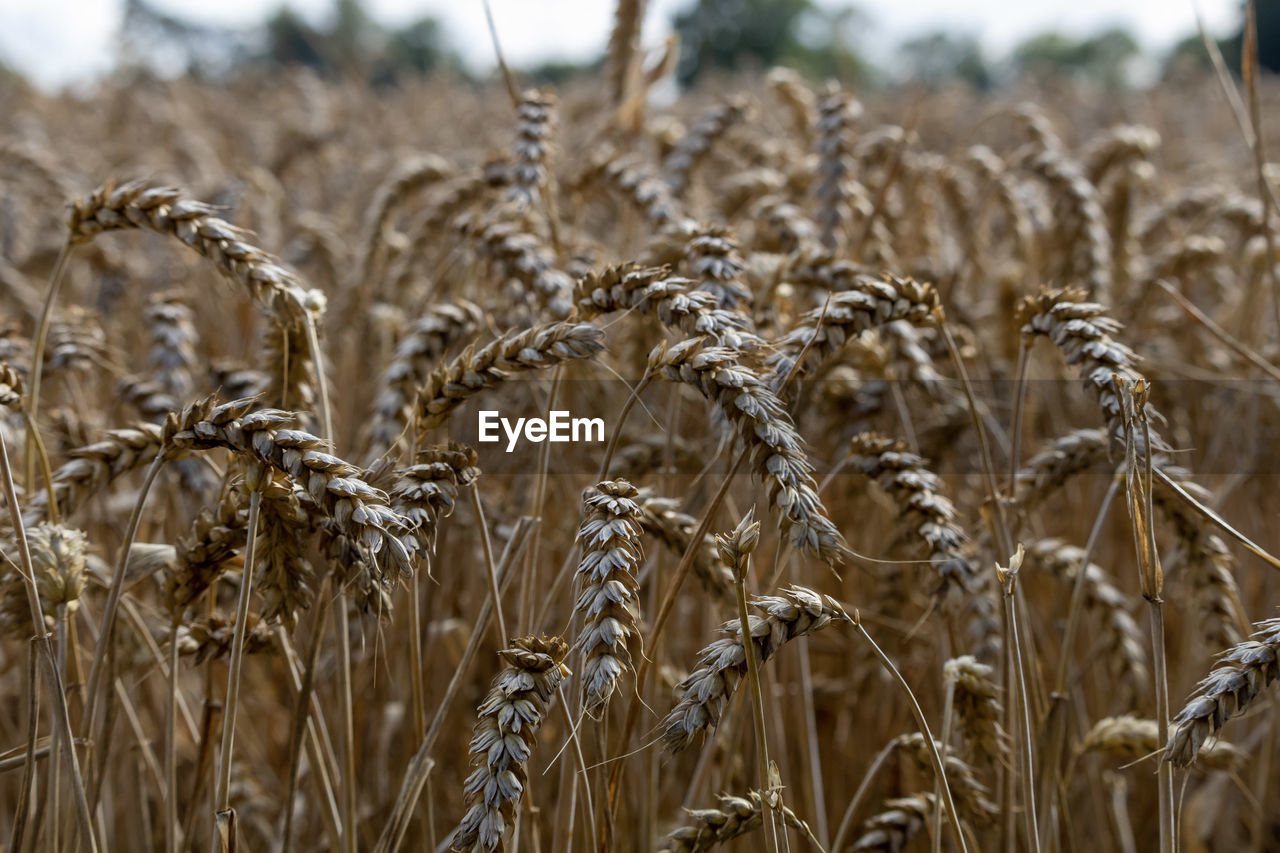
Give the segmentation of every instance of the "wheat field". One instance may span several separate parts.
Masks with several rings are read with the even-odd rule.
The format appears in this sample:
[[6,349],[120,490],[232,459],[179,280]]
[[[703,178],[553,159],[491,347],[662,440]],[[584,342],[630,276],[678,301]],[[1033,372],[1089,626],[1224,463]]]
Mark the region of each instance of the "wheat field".
[[[652,106],[624,15],[603,75],[556,91],[431,79],[380,92],[299,72],[210,83],[120,73],[84,95],[0,89],[0,391],[4,497],[0,531],[0,848],[7,850],[827,850],[1279,850],[1278,585],[1280,291],[1267,127],[1255,151],[1246,92],[1238,116],[1215,78],[1120,95],[1049,81],[983,96],[963,89],[864,94],[783,71],[719,80]],[[515,421],[564,412],[604,424],[578,441],[480,440],[484,411]],[[1255,115],[1275,115],[1280,89],[1262,80]]]

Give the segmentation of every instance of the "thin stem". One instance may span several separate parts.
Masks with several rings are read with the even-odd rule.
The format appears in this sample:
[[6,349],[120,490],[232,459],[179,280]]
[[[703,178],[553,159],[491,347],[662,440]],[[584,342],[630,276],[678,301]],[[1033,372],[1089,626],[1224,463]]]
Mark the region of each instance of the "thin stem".
[[296,792],[303,733],[310,716],[315,673],[318,665],[319,651],[333,598],[330,575],[326,575],[317,594],[311,644],[303,670],[302,681],[296,699],[295,709],[290,731],[289,752],[289,770],[287,779],[284,824],[282,832],[282,849],[290,849],[293,824],[293,812],[292,803]]
[[814,805],[814,813],[817,836],[824,848],[830,849],[830,838],[826,807],[821,751],[819,746],[810,656],[809,636],[798,637],[801,684],[801,695],[806,726],[806,741]]
[[178,694],[179,650],[177,635],[181,617],[176,607],[170,625],[168,694],[166,708],[166,732],[164,748],[165,752],[165,819],[166,849],[167,853],[178,853],[180,825],[178,821],[176,754],[176,710]]
[[1103,499],[1095,518],[1073,586],[1060,653],[1054,694],[1064,695],[1068,681],[1071,653],[1086,598],[1086,571],[1102,532],[1110,507],[1119,491],[1121,480],[1118,471],[1117,476],[1113,478]]
[[1256,177],[1262,210],[1262,229],[1266,251],[1265,275],[1269,282],[1272,295],[1273,309],[1277,328],[1280,329],[1280,279],[1276,274],[1276,248],[1275,236],[1271,226],[1272,208],[1275,200],[1266,177],[1266,157],[1257,82],[1259,74],[1258,39],[1256,17],[1256,0],[1248,0],[1243,43],[1242,71],[1249,100],[1249,115],[1253,133],[1249,140],[1253,155]]
[[234,815],[230,802],[230,793],[235,727],[238,710],[238,700],[256,552],[261,501],[262,473],[260,469],[256,476],[246,475],[246,480],[252,480],[247,527],[247,539],[230,658],[227,688],[224,704],[223,730],[219,763],[218,783],[215,796],[215,820],[213,850],[218,853],[221,828],[228,827],[234,832]]
[[[96,853],[98,847],[92,826],[91,814],[71,731],[64,689],[47,633],[41,633],[34,640],[38,646],[40,669],[50,696],[57,736],[68,747],[61,752],[72,784],[77,809],[78,829],[91,853]],[[5,439],[0,431],[0,471],[3,475],[3,488],[13,530],[18,546],[20,560],[19,564],[35,630],[40,631],[44,624],[43,614],[35,581],[28,541],[20,511]]]
[[966,840],[958,818],[940,754],[923,712],[908,683],[886,653],[878,646],[862,624],[859,612],[855,609],[853,618],[855,627],[870,646],[881,663],[890,673],[908,696],[912,713],[928,747],[928,753],[941,789],[947,815],[957,848],[963,853],[967,853],[968,849]]
[[410,645],[409,654],[412,712],[412,728],[415,740],[420,740],[425,732],[425,686],[423,682],[423,669],[422,654],[423,632],[421,605],[420,572],[414,572],[410,580],[409,589],[409,617]]
[[341,704],[341,732],[343,756],[342,772],[343,810],[343,840],[345,853],[357,853],[357,788],[351,655],[350,630],[346,602],[339,597],[336,606],[333,610],[335,631],[339,647],[339,689]]
[[[58,760],[61,750],[74,748],[71,743],[63,743],[59,733],[56,729],[51,736],[51,754],[54,759],[50,764],[48,777],[49,789],[49,810],[52,818],[48,832],[49,836],[46,840],[51,850],[58,851],[62,848],[60,841],[62,813],[61,795],[62,781]],[[55,650],[57,669],[64,683],[66,671],[66,603],[60,603],[56,606],[55,619]]]
[[[53,306],[56,302],[64,272],[72,250],[71,238],[68,234],[61,248],[50,277],[38,322],[36,336],[33,342],[32,362],[30,372],[28,403],[25,408],[28,414],[27,426],[29,437],[35,433],[41,395],[44,355],[51,319]],[[25,470],[25,484],[29,492],[34,479],[33,441],[27,444]]]
[[1010,652],[1014,663],[1014,673],[1018,688],[1018,702],[1021,713],[1019,726],[1022,737],[1023,765],[1021,774],[1027,835],[1030,849],[1036,853],[1040,850],[1035,796],[1034,773],[1034,753],[1032,717],[1025,669],[1023,665],[1014,590],[1016,583],[1017,567],[1013,566],[1000,580],[1004,589],[1003,601],[1009,627],[1011,646]]
[[841,851],[845,849],[844,844],[854,824],[854,818],[860,805],[876,775],[897,748],[899,740],[895,738],[882,748],[873,760],[857,790],[846,807],[835,837],[828,849],[832,851]]
[[477,519],[485,561],[491,600],[493,604],[496,625],[499,632],[498,642],[500,647],[504,647],[510,638],[502,612],[501,597],[491,541],[477,485],[473,482],[469,490],[471,502]]
[[[946,687],[941,735],[941,744],[944,751],[949,748],[950,734],[954,709],[955,681],[948,680]],[[939,786],[935,780],[934,796],[939,808],[935,809],[932,839],[932,847],[933,853],[941,853],[942,845],[942,813]]]
[[46,447],[33,418],[25,406],[20,406],[19,410],[28,429],[28,438],[34,445],[37,459],[45,485],[47,500],[46,514],[49,522],[56,525],[60,520],[60,514],[57,502],[52,471]]
[[[1169,732],[1169,706],[1167,664],[1165,650],[1163,600],[1149,600],[1153,654],[1153,666],[1156,685],[1157,723],[1159,732]],[[1169,761],[1160,761],[1158,766],[1159,830],[1161,853],[1174,853],[1176,834],[1174,801],[1173,768]]]
[[1009,475],[1006,485],[1007,495],[1014,496],[1017,473],[1020,465],[1025,401],[1027,386],[1027,375],[1029,364],[1029,351],[1024,337],[1020,336],[1016,373],[1014,404],[1012,424],[1012,444],[1009,463]]
[[623,427],[630,413],[641,394],[654,379],[654,375],[650,369],[646,367],[646,372],[629,395],[615,421],[614,427],[597,475],[597,481],[603,481],[607,476],[609,467],[623,432]]
[[[740,629],[747,666],[755,734],[755,747],[760,788],[767,799],[770,788],[769,764],[763,694],[761,688],[756,649],[751,629],[745,585],[749,564],[749,554],[738,552],[733,567]],[[774,810],[766,799],[763,804],[765,831],[769,849],[774,853],[778,851]],[[742,523],[750,524],[751,513]]]
[[[374,849],[374,853],[394,853],[399,849],[422,790],[435,763],[430,754],[443,727],[445,719],[473,659],[479,648],[493,611],[490,601],[486,598],[477,617],[467,644],[422,741],[409,763],[390,817]],[[501,590],[515,575],[506,569],[519,555],[533,526],[529,519],[524,518],[509,541],[499,565]]]
[[[720,505],[727,495],[735,474],[746,458],[747,452],[744,448],[736,457],[717,492],[708,506],[672,578],[644,645],[647,653],[642,659],[636,675],[636,693],[642,696],[647,677],[651,670],[651,661],[657,658],[657,642],[669,618],[682,586],[691,570],[698,551]],[[627,761],[617,760],[611,771],[608,786],[608,815],[615,815],[621,786],[621,777]],[[626,750],[638,719],[641,702],[633,698],[629,704],[619,743],[622,750]],[[601,849],[607,850],[611,839],[601,838]]]
[[[532,609],[533,590],[536,586],[539,564],[538,558],[541,539],[542,523],[533,530],[533,537],[526,560],[526,569],[522,574],[519,595],[517,615],[517,625],[521,635],[524,635],[526,627],[532,624],[534,616]],[[533,496],[533,515],[541,521],[546,492],[551,442],[545,442],[539,451],[539,461]],[[564,364],[559,364],[554,369],[547,405],[548,415],[554,407],[564,370]]]
[[9,851],[22,851],[26,824],[30,810],[30,803],[34,789],[37,733],[39,713],[39,698],[37,680],[37,657],[39,653],[37,645],[37,638],[33,636],[29,641],[28,646],[29,663],[26,683],[27,689],[27,726],[26,753],[23,765],[23,777],[10,838]]
[[[325,732],[323,716],[315,698],[311,693],[312,712],[316,716],[302,715],[305,722],[305,743],[313,774],[321,799],[318,809],[328,835],[329,849],[341,848],[340,814],[332,783],[332,776],[337,763],[331,755],[331,746],[321,742],[320,733]],[[277,636],[289,668],[290,682],[294,689],[296,702],[301,695],[303,683],[297,663],[298,657],[283,626],[277,626]],[[287,819],[279,850],[291,850],[290,843],[291,822]],[[291,818],[293,798],[291,789],[285,803],[286,815]],[[316,621],[322,625],[327,623],[327,617]],[[290,769],[296,773],[296,763]]]
[[320,403],[320,410],[323,438],[329,439],[336,449],[337,438],[334,430],[323,358],[319,342],[316,318],[313,311],[307,310],[305,326],[311,358],[315,366]]
[[145,502],[151,488],[165,461],[163,449],[149,467],[131,515],[108,592],[108,598],[105,606],[87,686],[86,705],[84,718],[87,735],[92,739],[98,707],[98,700],[107,653],[112,644],[113,633],[123,591],[130,549],[138,531]]
[[1006,516],[1004,503],[995,479],[995,467],[987,434],[972,386],[958,348],[942,311],[939,307],[936,311],[936,319],[951,358],[961,380],[975,432],[979,440],[984,475],[994,510],[996,533],[1006,553],[1012,553],[1013,549],[1012,537]]
[[[566,726],[573,744],[578,766],[577,772],[581,774],[583,780],[584,804],[592,837],[596,837],[596,828],[594,808],[591,795],[591,787],[589,783],[588,769],[586,765],[578,730],[574,723],[570,704],[564,692],[563,684],[559,684],[557,688],[561,706],[566,719]],[[596,731],[603,737],[603,726],[599,726]]]

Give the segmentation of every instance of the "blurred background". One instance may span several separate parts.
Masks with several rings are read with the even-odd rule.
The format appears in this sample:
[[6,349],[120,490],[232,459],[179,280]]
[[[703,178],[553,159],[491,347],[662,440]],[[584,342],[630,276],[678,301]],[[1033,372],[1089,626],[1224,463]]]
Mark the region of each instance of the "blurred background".
[[[1200,73],[1209,63],[1196,23],[1197,12],[1232,68],[1237,67],[1244,9],[1240,0],[1127,0],[1053,0],[1015,5],[1004,0],[858,0],[649,0],[642,46],[657,49],[674,33],[681,47],[676,79],[684,86],[709,73],[789,65],[816,78],[834,77],[865,89],[914,83],[940,87],[954,82],[990,90],[1033,75],[1059,75],[1108,89],[1149,86],[1173,76]],[[493,73],[494,53],[481,0],[222,0],[216,3],[169,0],[0,0],[0,72],[49,90],[85,86],[113,71],[145,69],[163,76],[190,75],[214,79],[261,66],[305,65],[322,74],[364,79],[372,86],[393,86],[411,76],[440,73],[478,81]],[[506,60],[534,82],[560,83],[600,70],[615,5],[607,0],[492,0],[491,8]],[[1280,1],[1258,3],[1261,62],[1265,68],[1280,69]]]

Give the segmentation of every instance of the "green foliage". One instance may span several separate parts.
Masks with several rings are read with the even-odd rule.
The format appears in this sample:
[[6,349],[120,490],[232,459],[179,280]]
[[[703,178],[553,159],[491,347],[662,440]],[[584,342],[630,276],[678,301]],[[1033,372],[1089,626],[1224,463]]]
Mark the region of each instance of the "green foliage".
[[[1275,0],[1263,0],[1256,4],[1256,15],[1259,63],[1262,68],[1273,73],[1280,73],[1280,3]],[[1243,30],[1238,38],[1242,40]]]
[[1017,73],[1041,76],[1063,75],[1087,79],[1109,89],[1122,88],[1126,81],[1126,65],[1140,53],[1138,43],[1128,31],[1120,28],[1112,28],[1090,37],[1078,39],[1056,32],[1033,36],[1016,47],[1013,54],[1013,67]]
[[994,79],[977,39],[971,35],[954,35],[945,31],[937,31],[910,40],[902,44],[899,53],[905,63],[907,72],[912,80],[936,89],[952,81],[963,82],[978,90],[986,90],[992,87]]
[[819,9],[812,0],[696,0],[693,6],[675,16],[673,24],[681,40],[681,54],[676,75],[682,84],[691,84],[700,75],[714,69],[730,71],[746,67],[765,68],[775,65],[786,65],[815,77],[835,77],[864,83],[871,75],[870,67],[853,48],[846,34],[858,14],[850,8],[828,14]]
[[326,67],[327,61],[323,47],[324,35],[311,26],[289,7],[282,7],[266,22],[266,42],[264,58],[281,65],[303,65],[319,69]]
[[[1163,63],[1162,78],[1169,79],[1211,73],[1212,65],[1208,52],[1199,33],[1188,36],[1177,43],[1168,53]],[[1238,73],[1241,53],[1241,40],[1238,35],[1229,38],[1215,40],[1228,68]]]

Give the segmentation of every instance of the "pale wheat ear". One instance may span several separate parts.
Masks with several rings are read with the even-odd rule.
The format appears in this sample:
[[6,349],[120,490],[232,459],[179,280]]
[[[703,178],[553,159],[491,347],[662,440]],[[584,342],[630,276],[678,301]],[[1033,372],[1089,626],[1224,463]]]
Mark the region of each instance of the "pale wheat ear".
[[604,481],[588,491],[583,500],[583,520],[576,537],[583,553],[576,573],[579,589],[575,610],[582,620],[582,627],[574,646],[585,656],[582,668],[582,704],[585,712],[597,719],[601,717],[621,678],[634,673],[630,645],[639,646],[637,583],[635,579],[642,556],[639,536],[642,510],[637,501],[639,491],[627,480]]
[[[719,796],[719,804],[717,808],[687,810],[689,823],[674,830],[669,835],[658,853],[695,853],[746,835],[760,828],[764,821],[765,805],[759,791],[751,790],[745,797],[723,794]],[[815,849],[822,848],[809,825],[786,806],[779,809],[786,826],[796,830]]]
[[1174,730],[1164,748],[1164,760],[1180,767],[1187,766],[1196,760],[1207,739],[1217,734],[1228,720],[1243,713],[1280,674],[1280,618],[1256,623],[1252,637],[1222,652],[1218,663],[1200,683],[1195,694],[1173,719]]
[[[697,735],[717,725],[732,695],[746,675],[747,661],[741,626],[737,621],[728,621],[721,630],[725,636],[704,648],[700,654],[700,667],[681,683],[682,697],[665,721],[664,746],[671,751],[679,751],[691,746]],[[760,664],[766,663],[788,640],[823,629],[833,622],[847,621],[849,617],[835,599],[796,585],[775,595],[755,597],[750,604],[764,614],[750,619],[751,636]]]

